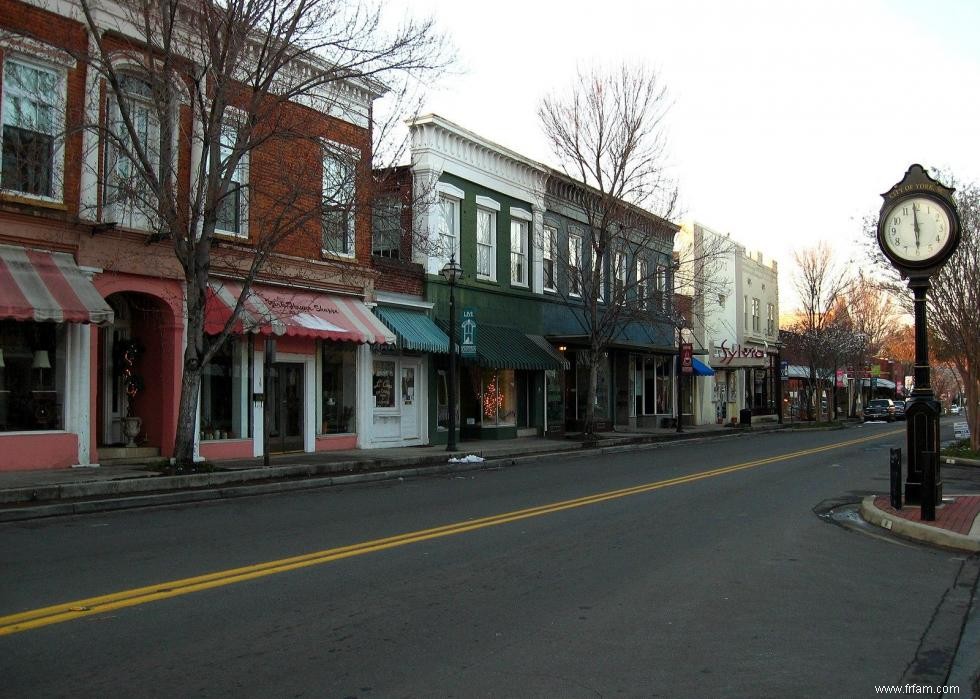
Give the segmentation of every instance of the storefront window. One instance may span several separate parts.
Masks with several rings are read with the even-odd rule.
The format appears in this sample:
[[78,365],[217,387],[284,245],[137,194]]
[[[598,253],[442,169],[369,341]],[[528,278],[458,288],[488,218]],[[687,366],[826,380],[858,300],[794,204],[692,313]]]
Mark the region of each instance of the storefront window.
[[643,358],[643,380],[644,386],[643,415],[673,414],[673,399],[672,395],[673,377],[673,357],[656,355]]
[[563,393],[563,373],[553,369],[545,371],[546,383],[546,398],[547,424],[549,429],[562,428],[564,416]]
[[[589,392],[590,369],[589,364],[589,352],[581,349],[577,354],[576,361],[578,413],[579,419],[584,419],[587,415],[587,407]],[[595,400],[595,418],[600,419],[607,419],[609,411],[609,362],[606,356],[599,360],[597,367],[597,376]]]
[[660,414],[673,414],[673,370],[674,358],[670,356],[661,356],[657,358],[657,412]]
[[321,434],[351,433],[356,431],[355,419],[356,371],[356,348],[324,342],[321,349],[322,369],[321,396]]
[[395,362],[387,360],[374,360],[373,367],[372,388],[375,408],[396,408],[396,396],[394,388]]
[[66,329],[64,324],[11,321],[0,321],[0,431],[63,430],[63,409],[64,399],[63,370]]
[[199,427],[201,440],[215,440],[251,437],[250,415],[248,410],[249,360],[243,357],[241,341],[229,337],[202,372],[200,423]]
[[508,369],[483,369],[481,373],[482,384],[481,399],[481,417],[483,426],[510,426],[516,424],[517,402],[515,374],[514,370]]
[[596,402],[596,407],[595,414],[597,418],[609,418],[609,363],[607,358],[604,357],[599,360],[597,371]]

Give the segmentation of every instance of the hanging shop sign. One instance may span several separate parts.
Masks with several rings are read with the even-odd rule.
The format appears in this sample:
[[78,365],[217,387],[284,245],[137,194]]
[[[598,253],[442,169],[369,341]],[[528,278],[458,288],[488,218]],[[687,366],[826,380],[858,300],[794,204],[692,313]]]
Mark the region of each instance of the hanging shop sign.
[[476,312],[474,308],[464,308],[462,311],[462,317],[460,323],[460,352],[462,356],[471,357],[475,357],[477,348],[477,329]]

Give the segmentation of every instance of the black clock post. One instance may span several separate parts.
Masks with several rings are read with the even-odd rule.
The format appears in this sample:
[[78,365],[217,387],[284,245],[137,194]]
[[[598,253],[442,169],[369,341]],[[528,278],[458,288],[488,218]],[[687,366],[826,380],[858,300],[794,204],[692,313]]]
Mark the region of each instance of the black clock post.
[[906,406],[908,467],[905,488],[906,503],[921,505],[923,519],[934,519],[934,508],[942,499],[942,483],[939,472],[940,423],[941,408],[931,388],[927,324],[927,293],[931,286],[931,279],[954,252],[960,240],[960,225],[953,198],[954,189],[946,187],[928,175],[921,165],[913,164],[903,179],[882,196],[884,200],[878,221],[878,242],[885,255],[907,281],[914,295],[915,345],[914,388]]
[[[939,469],[939,459],[932,455],[938,454],[940,447],[940,422],[941,408],[931,387],[926,310],[927,304],[926,295],[931,286],[929,276],[916,276],[909,279],[909,286],[914,295],[915,341],[914,388],[906,405],[906,419],[908,466],[905,488],[905,501],[910,504],[918,504],[925,509],[940,503],[942,496],[942,482]],[[934,468],[932,472],[932,493],[927,492],[924,482],[927,458],[934,459]]]

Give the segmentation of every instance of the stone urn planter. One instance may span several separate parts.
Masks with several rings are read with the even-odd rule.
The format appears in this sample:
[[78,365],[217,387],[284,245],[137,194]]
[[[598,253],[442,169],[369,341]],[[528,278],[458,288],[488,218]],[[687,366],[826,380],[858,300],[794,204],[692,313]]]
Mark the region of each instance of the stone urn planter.
[[122,418],[122,428],[124,436],[128,438],[126,448],[133,448],[138,446],[135,441],[136,438],[140,433],[142,426],[142,421],[141,417],[132,416]]

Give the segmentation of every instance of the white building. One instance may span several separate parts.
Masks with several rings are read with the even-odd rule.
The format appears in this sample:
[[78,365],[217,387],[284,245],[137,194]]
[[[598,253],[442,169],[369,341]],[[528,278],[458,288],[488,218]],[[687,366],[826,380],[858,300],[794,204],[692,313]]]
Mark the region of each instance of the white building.
[[776,415],[780,398],[778,365],[779,335],[778,321],[779,315],[778,269],[776,260],[766,259],[762,252],[749,252],[727,234],[722,234],[695,221],[683,226],[678,238],[683,279],[688,280],[686,292],[692,297],[692,326],[695,352],[715,371],[714,377],[699,377],[695,384],[695,423],[729,422],[739,418],[741,409],[750,408],[755,416]]

